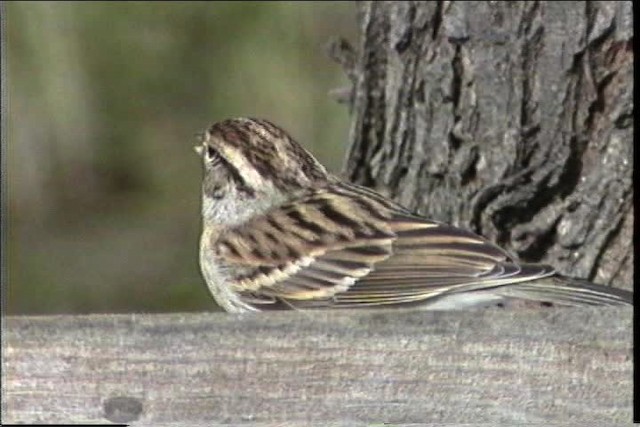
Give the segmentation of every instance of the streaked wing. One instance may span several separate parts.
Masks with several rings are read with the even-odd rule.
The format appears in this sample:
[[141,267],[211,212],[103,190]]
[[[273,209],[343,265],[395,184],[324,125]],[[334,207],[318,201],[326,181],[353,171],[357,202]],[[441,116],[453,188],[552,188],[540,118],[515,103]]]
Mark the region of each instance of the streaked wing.
[[514,260],[503,250],[482,238],[468,231],[451,226],[428,221],[414,216],[396,214],[390,224],[396,236],[393,246],[393,256],[376,264],[373,272],[360,280],[346,293],[337,295],[335,303],[352,306],[356,304],[376,305],[417,302],[451,293],[478,291],[499,287],[503,285],[540,278],[554,273],[553,268],[543,265],[521,265]]
[[[217,252],[231,268],[244,272],[232,286],[237,292],[266,301],[277,299],[328,299],[339,292],[345,292],[360,278],[371,272],[375,264],[389,257],[392,252],[391,244],[396,237],[386,222],[390,216],[384,206],[372,201],[366,203],[325,189],[316,191],[294,203],[281,206],[262,216],[225,233],[215,243]],[[377,213],[373,216],[368,210],[376,208]]]
[[261,305],[283,302],[294,307],[347,307],[413,303],[453,292],[480,290],[545,276],[554,273],[548,266],[522,267],[501,249],[473,233],[416,216],[369,190],[355,186],[341,184],[317,191],[291,204],[274,209],[263,216],[223,234],[216,243],[218,253],[231,267],[244,272],[232,286],[248,303]]

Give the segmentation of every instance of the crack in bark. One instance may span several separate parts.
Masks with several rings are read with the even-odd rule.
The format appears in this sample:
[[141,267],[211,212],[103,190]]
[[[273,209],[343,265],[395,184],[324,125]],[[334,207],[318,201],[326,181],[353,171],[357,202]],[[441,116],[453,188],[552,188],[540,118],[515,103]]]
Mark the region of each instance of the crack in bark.
[[431,21],[432,27],[432,31],[431,36],[432,40],[436,40],[438,36],[443,20],[443,15],[444,1],[440,0],[436,2],[436,9]]
[[534,88],[537,78],[536,67],[539,61],[539,55],[542,48],[542,41],[544,33],[544,27],[540,26],[536,27],[532,35],[533,16],[539,12],[539,6],[537,2],[531,8],[529,17],[526,21],[524,40],[521,50],[522,58],[523,56],[521,71],[523,77],[521,86],[522,94],[522,98],[519,121],[521,132],[522,143],[518,144],[518,148],[514,162],[512,167],[519,168],[528,166],[529,162],[537,144],[536,137],[538,133],[536,130],[540,128],[540,123],[535,117],[538,106],[538,102]]

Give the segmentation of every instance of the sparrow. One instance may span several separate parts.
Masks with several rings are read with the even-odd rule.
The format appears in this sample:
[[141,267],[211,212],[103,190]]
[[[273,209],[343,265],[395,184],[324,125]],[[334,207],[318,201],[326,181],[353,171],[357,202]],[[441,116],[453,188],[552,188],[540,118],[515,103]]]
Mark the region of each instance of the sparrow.
[[603,305],[632,305],[633,293],[559,275],[551,265],[523,263],[490,241],[470,231],[425,218],[370,189],[346,181],[332,174],[286,132],[268,120],[253,118],[233,118],[216,123],[203,133],[195,150],[201,158],[204,171],[202,185],[202,231],[200,241],[199,262],[203,277],[215,301],[226,311],[237,313],[275,309],[302,309],[377,307],[415,307],[434,310],[451,310],[500,305],[515,300],[562,306]]

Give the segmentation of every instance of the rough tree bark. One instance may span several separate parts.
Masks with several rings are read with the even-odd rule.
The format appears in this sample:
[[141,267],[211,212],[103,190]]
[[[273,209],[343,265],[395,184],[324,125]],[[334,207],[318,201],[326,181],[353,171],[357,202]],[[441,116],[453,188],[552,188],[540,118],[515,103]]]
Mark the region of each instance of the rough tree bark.
[[565,274],[626,288],[633,288],[633,189],[632,174],[633,98],[633,30],[631,2],[478,2],[359,2],[360,42],[354,53],[344,41],[333,46],[334,57],[345,66],[353,82],[350,104],[354,115],[350,149],[345,172],[351,180],[375,188],[431,218],[474,230],[527,261],[550,263]]

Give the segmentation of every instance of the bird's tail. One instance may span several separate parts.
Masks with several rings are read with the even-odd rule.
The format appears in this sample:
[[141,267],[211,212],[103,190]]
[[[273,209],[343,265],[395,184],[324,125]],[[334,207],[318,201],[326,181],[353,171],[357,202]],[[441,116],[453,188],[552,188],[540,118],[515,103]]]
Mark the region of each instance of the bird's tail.
[[556,306],[581,306],[590,305],[601,306],[622,305],[633,306],[633,292],[617,288],[595,284],[583,279],[575,279],[558,274],[528,282],[524,282],[495,289],[494,292],[508,298],[512,298],[533,301],[550,304]]

